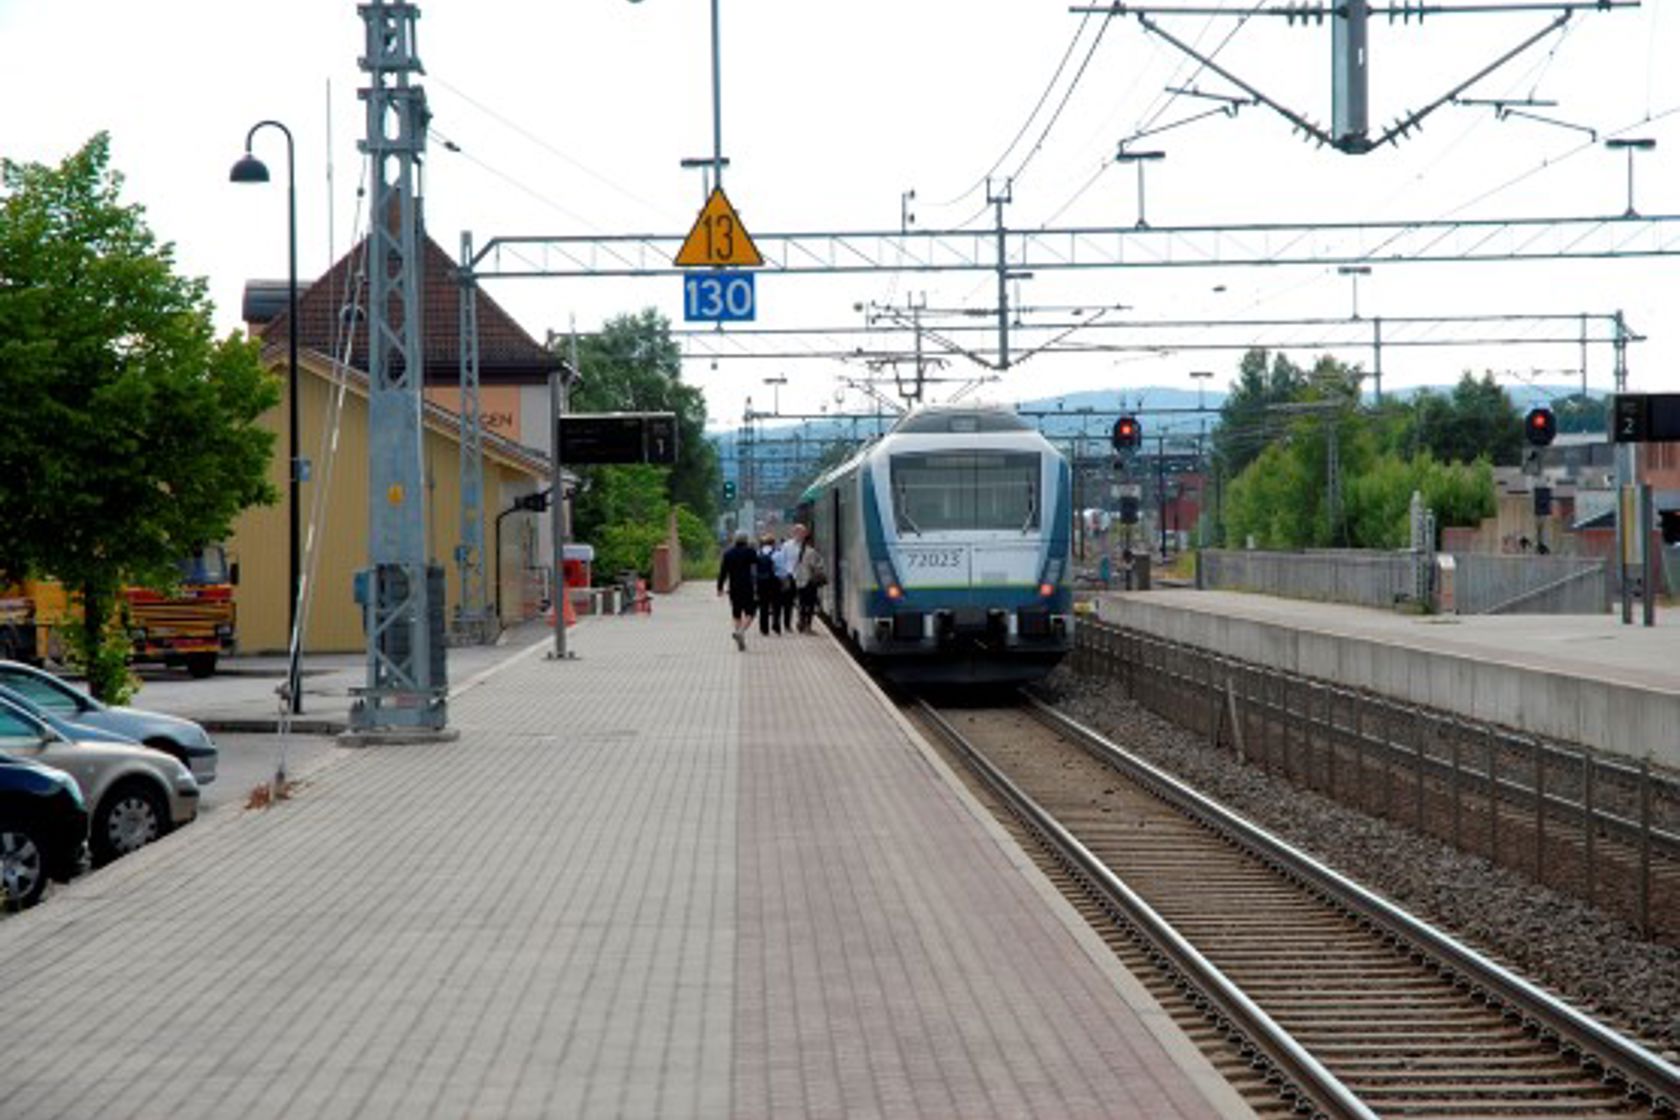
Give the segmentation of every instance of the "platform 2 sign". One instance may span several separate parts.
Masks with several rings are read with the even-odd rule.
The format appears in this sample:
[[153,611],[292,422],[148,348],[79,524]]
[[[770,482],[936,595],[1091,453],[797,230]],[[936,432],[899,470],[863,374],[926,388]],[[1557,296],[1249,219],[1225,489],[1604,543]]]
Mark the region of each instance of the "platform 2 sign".
[[684,317],[686,322],[750,322],[756,318],[755,273],[733,270],[684,275]]
[[1613,397],[1611,414],[1613,443],[1680,442],[1680,393],[1618,393]]
[[636,464],[675,465],[678,449],[677,421],[674,413],[568,413],[560,417],[560,462],[567,465],[613,465]]

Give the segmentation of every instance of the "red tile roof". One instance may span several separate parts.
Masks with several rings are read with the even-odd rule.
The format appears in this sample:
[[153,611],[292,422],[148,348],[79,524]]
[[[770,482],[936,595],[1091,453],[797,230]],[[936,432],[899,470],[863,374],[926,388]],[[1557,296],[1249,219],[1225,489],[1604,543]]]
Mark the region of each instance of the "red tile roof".
[[[459,323],[460,291],[456,278],[456,263],[429,236],[423,239],[423,345],[427,384],[458,383],[460,371]],[[545,383],[551,370],[558,367],[561,360],[525,332],[481,287],[476,300],[481,383]],[[353,263],[360,271],[364,257],[365,239],[298,295],[299,347],[331,356],[344,342],[340,325],[349,318],[343,311],[351,301],[348,281]],[[258,335],[267,345],[286,345],[289,317],[283,309],[270,322],[254,326]],[[350,364],[361,371],[367,371],[367,332],[364,319],[358,316]],[[357,302],[366,308],[365,282]]]

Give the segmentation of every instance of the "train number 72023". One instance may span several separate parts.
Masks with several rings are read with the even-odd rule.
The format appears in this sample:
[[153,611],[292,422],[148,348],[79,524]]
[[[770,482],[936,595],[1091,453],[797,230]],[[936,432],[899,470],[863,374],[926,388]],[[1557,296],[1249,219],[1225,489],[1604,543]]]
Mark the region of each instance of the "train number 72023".
[[964,549],[953,547],[949,548],[905,550],[903,554],[908,570],[955,570],[962,566]]

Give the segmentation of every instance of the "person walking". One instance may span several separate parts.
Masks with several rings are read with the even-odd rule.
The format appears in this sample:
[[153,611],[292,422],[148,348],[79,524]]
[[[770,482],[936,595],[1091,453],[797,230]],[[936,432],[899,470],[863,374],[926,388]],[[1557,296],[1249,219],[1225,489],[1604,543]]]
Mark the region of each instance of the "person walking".
[[794,571],[797,566],[801,542],[806,532],[806,525],[795,522],[786,540],[779,546],[775,565],[780,595],[779,602],[781,627],[784,632],[792,633],[794,626],[794,612],[797,601],[797,590],[794,578]]
[[777,636],[782,633],[780,598],[780,582],[776,574],[776,563],[779,550],[774,535],[767,533],[761,539],[757,553],[755,570],[759,625],[762,636],[769,636],[773,628]]
[[736,534],[733,545],[722,555],[717,582],[717,595],[723,597],[727,585],[733,628],[732,637],[739,650],[744,651],[746,647],[745,632],[751,625],[755,611],[754,596],[757,566],[757,556],[749,541],[749,534],[743,530]]
[[814,532],[808,526],[801,540],[801,547],[794,575],[796,586],[798,590],[799,614],[798,630],[802,633],[811,633],[819,588],[828,582],[825,563],[816,543]]

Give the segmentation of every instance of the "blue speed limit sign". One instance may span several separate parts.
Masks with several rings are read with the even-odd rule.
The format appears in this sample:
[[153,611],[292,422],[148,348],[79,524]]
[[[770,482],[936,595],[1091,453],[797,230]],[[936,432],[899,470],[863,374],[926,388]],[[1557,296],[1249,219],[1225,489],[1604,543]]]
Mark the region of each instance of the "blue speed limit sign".
[[733,322],[754,321],[756,313],[755,273],[743,271],[713,271],[684,275],[684,319],[689,322]]

